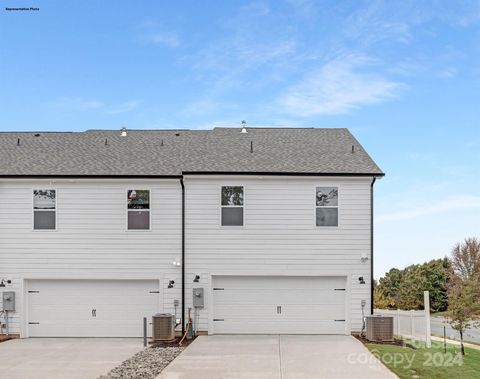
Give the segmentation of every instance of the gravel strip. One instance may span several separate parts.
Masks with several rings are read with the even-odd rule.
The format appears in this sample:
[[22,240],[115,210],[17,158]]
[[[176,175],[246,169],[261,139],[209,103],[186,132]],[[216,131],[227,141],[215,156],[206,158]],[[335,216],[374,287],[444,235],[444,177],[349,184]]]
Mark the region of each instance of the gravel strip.
[[136,354],[113,369],[107,374],[99,377],[98,379],[153,379],[173,360],[183,351],[184,347],[150,347]]

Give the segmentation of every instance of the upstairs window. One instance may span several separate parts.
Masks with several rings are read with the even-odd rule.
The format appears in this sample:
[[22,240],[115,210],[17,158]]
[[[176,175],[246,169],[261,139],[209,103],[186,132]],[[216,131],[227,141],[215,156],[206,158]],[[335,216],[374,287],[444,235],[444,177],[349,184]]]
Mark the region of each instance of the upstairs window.
[[316,227],[331,226],[338,226],[338,187],[316,187]]
[[128,230],[150,230],[150,190],[127,190],[127,226]]
[[33,191],[33,230],[56,230],[56,190],[50,189],[37,189]]
[[221,226],[244,226],[244,186],[222,186],[221,191]]

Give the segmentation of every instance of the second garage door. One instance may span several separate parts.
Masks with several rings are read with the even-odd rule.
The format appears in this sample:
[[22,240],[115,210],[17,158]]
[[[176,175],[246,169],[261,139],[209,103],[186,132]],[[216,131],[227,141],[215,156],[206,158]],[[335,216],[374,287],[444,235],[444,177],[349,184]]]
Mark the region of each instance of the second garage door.
[[272,276],[214,276],[213,281],[213,333],[290,334],[346,334],[346,277],[314,277]]
[[143,317],[149,318],[159,310],[159,280],[29,280],[27,284],[28,310],[28,328],[30,337],[141,337],[143,333]]

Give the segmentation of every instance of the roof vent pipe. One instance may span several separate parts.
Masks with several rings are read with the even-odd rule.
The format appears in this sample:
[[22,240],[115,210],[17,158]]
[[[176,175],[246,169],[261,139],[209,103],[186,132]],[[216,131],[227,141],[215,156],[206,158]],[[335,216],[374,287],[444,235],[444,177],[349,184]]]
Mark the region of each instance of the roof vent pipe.
[[20,138],[17,138],[17,146],[20,146]]
[[244,120],[241,122],[242,126],[241,133],[248,133],[246,128],[246,124],[247,124],[245,120]]
[[126,137],[127,135],[127,131],[126,127],[122,127],[121,130],[121,135],[122,137]]
[[351,153],[354,153],[355,152],[354,145],[352,145],[351,149]]

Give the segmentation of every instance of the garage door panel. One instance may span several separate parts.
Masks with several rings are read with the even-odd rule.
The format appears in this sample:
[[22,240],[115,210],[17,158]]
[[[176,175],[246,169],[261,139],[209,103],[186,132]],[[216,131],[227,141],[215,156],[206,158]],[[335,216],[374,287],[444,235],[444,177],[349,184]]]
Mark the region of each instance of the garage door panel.
[[215,322],[215,332],[220,334],[345,334],[345,322],[323,321],[319,321],[313,329],[312,324],[304,323],[298,323],[295,327],[295,332],[292,333],[292,326],[290,322],[284,323],[269,323],[264,320],[245,322],[245,320],[237,320],[239,321],[223,322]]
[[251,289],[268,288],[276,289],[280,287],[285,288],[308,288],[313,286],[318,289],[324,288],[328,289],[334,287],[345,288],[345,277],[321,277],[325,280],[318,281],[318,277],[313,276],[307,277],[300,277],[296,276],[286,277],[288,276],[282,277],[282,283],[278,282],[278,276],[216,276],[215,278],[214,287]]
[[274,300],[276,302],[292,304],[305,304],[306,301],[312,303],[322,303],[340,304],[344,303],[345,298],[345,294],[331,289],[327,291],[328,290],[317,291],[313,290],[271,289],[266,290],[262,289],[258,289],[255,291],[247,291],[245,292],[239,289],[233,289],[235,290],[214,291],[215,299],[213,304],[264,304],[265,302],[270,303]]
[[143,336],[143,317],[150,317],[159,311],[159,282],[154,280],[33,280],[28,282],[28,309],[29,335],[33,337],[137,337]]
[[91,337],[90,332],[89,325],[90,325],[88,321],[76,320],[68,320],[59,322],[45,321],[38,325],[29,325],[29,333],[30,337],[64,337],[68,336],[83,337]]
[[[254,305],[234,304],[218,308],[215,312],[215,318],[236,318],[242,315],[246,318],[259,317],[263,316],[271,318],[286,317],[299,317],[310,320],[327,319],[340,319],[344,317],[345,313],[345,305],[339,306],[335,304],[330,304],[314,305],[306,303],[301,306],[281,305],[281,313],[279,316],[276,305]],[[304,311],[308,308],[308,312]]]
[[328,334],[344,334],[346,319],[346,277],[244,277],[213,277],[213,317],[214,333],[245,333]]
[[[31,308],[29,315],[29,320],[36,322],[52,320],[57,320],[59,316],[59,312],[57,308],[43,307],[41,308]],[[62,317],[66,320],[81,320],[85,319],[88,320],[92,317],[91,310],[86,310],[79,307],[76,309],[62,309]]]

